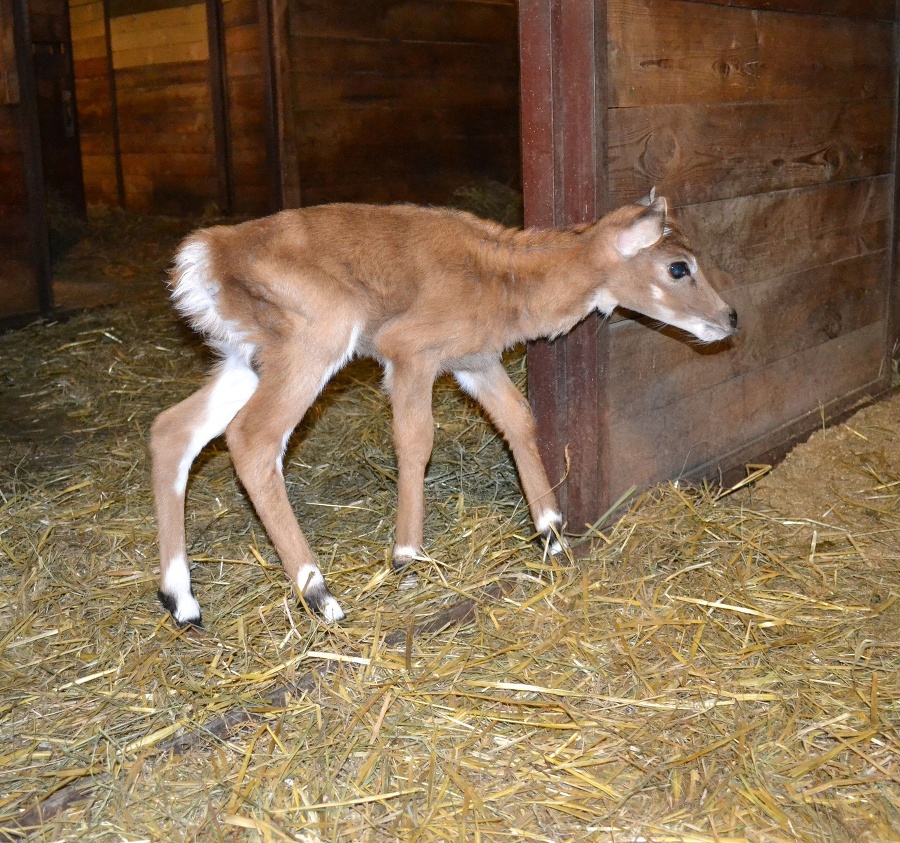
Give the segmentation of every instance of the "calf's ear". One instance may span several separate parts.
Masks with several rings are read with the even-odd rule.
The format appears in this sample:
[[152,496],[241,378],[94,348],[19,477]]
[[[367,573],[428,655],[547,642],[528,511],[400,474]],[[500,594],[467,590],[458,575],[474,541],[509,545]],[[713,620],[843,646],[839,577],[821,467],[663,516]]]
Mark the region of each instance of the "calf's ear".
[[617,251],[625,258],[632,258],[642,250],[648,248],[658,242],[664,235],[666,221],[667,203],[665,197],[657,197],[648,206],[635,216],[631,222],[616,235],[615,242]]

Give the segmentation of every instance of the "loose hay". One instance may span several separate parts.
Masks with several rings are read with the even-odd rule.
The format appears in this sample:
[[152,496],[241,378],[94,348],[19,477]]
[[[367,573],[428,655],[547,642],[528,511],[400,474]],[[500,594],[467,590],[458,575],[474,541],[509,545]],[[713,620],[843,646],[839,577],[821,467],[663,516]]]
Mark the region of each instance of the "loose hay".
[[[541,558],[506,449],[476,409],[445,381],[436,389],[437,444],[427,480],[429,554],[412,575],[398,577],[389,567],[395,475],[388,411],[373,365],[356,362],[334,381],[291,442],[284,468],[293,505],[349,615],[345,624],[329,629],[299,608],[219,442],[203,452],[189,488],[188,532],[206,631],[179,630],[160,610],[145,435],[153,415],[197,387],[209,361],[172,317],[160,291],[137,310],[110,309],[0,337],[1,412],[0,539],[3,626],[0,637],[0,839],[18,839],[37,823],[32,839],[354,840],[881,841],[900,838],[900,617],[897,531],[900,526],[900,462],[886,459],[851,490],[877,500],[880,523],[857,532],[843,509],[840,522],[761,506],[763,490],[730,494],[667,486],[642,495],[576,565]],[[896,396],[883,426],[896,437],[900,407]],[[507,361],[518,382],[525,380],[521,353]]]

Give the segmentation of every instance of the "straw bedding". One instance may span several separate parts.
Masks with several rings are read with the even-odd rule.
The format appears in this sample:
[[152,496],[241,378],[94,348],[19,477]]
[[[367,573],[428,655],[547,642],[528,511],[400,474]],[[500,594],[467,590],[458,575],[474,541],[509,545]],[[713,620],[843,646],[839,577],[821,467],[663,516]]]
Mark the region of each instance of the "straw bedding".
[[[754,486],[733,492],[665,486],[631,500],[626,517],[596,533],[577,562],[544,559],[536,547],[509,454],[480,413],[445,381],[435,390],[436,448],[427,479],[429,560],[404,577],[389,569],[395,470],[388,409],[372,364],[355,362],[336,378],[293,438],[284,465],[292,503],[349,618],[331,629],[299,608],[219,441],[203,451],[189,486],[188,533],[205,630],[179,630],[160,609],[145,435],[153,416],[201,383],[209,359],[168,310],[160,279],[179,226],[146,219],[113,256],[102,232],[65,260],[62,276],[93,250],[121,268],[136,303],[38,324],[0,339],[0,839],[68,840],[529,841],[883,841],[900,839],[900,565],[900,400],[897,396],[816,437]],[[525,383],[523,356],[506,360],[515,378]],[[156,242],[157,254],[139,248],[140,237]]]

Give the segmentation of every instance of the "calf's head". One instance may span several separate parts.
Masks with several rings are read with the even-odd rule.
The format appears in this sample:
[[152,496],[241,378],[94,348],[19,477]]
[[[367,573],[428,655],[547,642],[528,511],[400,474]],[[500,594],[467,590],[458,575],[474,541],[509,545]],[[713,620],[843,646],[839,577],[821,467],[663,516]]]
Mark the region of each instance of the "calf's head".
[[603,290],[597,296],[596,307],[607,312],[618,305],[682,329],[704,342],[722,341],[737,330],[737,312],[720,298],[703,274],[686,238],[668,219],[666,198],[651,194],[648,198],[639,203],[621,208],[606,217],[598,225],[597,259],[609,270],[605,273]]

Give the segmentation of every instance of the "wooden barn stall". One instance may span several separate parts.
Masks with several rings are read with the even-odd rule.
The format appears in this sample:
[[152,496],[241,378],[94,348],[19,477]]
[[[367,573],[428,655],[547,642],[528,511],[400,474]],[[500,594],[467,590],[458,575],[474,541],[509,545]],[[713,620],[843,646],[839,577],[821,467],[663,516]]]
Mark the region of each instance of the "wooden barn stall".
[[536,343],[528,353],[531,398],[551,479],[557,479],[571,530],[591,522],[633,485],[642,488],[665,478],[719,477],[779,451],[860,401],[888,389],[897,334],[897,59],[895,2],[884,0],[612,0],[570,4],[525,0],[521,3],[524,181],[527,224],[558,225],[586,220],[656,189],[669,198],[710,272],[741,316],[741,333],[724,348],[699,348],[672,332],[616,317],[608,326],[593,318],[556,343]]
[[90,200],[144,210],[199,211],[212,202],[225,211],[255,214],[278,208],[341,200],[446,202],[455,187],[480,176],[519,183],[516,6],[513,0],[478,2],[472,0],[358,3],[319,0],[191,2],[184,0],[70,0],[86,188]]
[[262,213],[275,207],[270,194],[266,102],[258,5],[244,0],[226,0],[222,3],[186,3],[181,0],[110,0],[71,0],[72,32],[86,189],[89,201],[134,209],[181,214],[202,212],[211,203],[226,211]]

